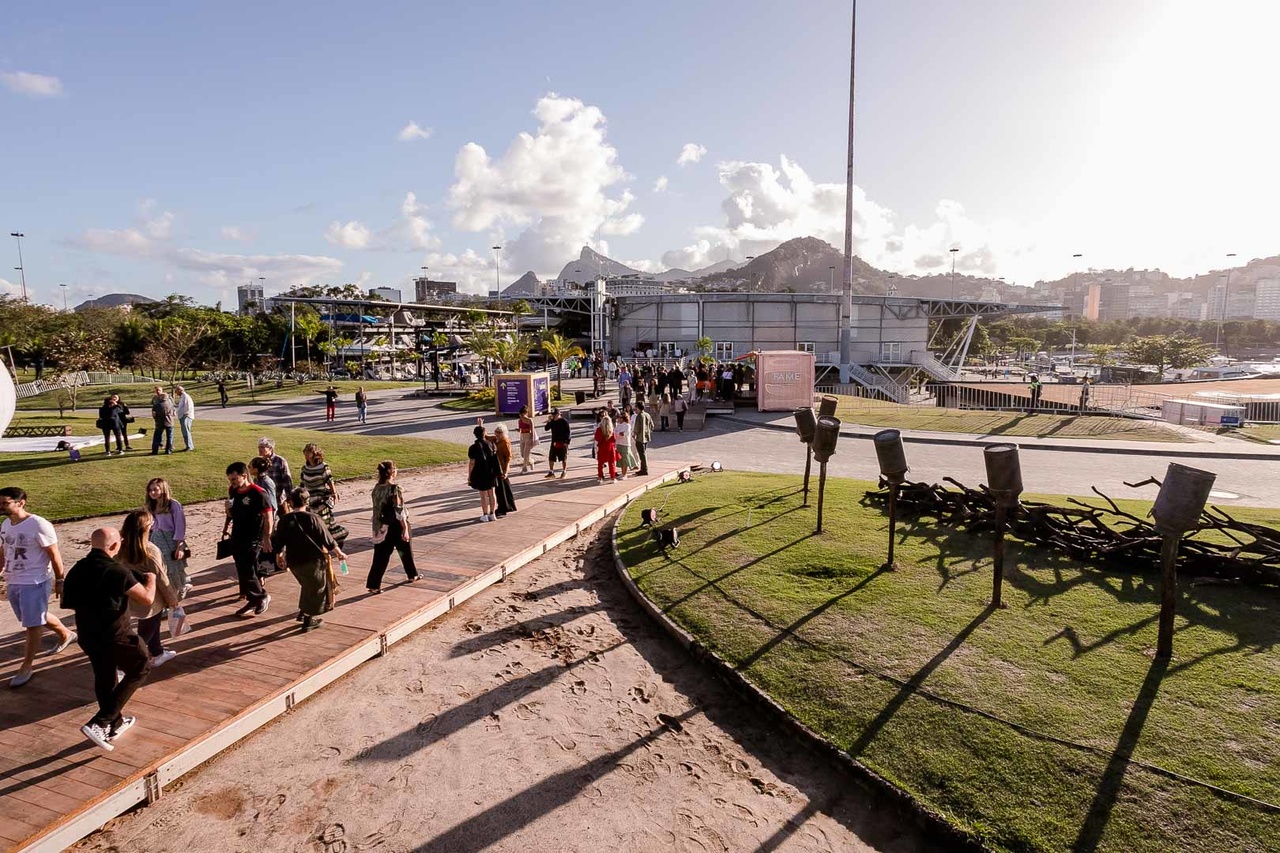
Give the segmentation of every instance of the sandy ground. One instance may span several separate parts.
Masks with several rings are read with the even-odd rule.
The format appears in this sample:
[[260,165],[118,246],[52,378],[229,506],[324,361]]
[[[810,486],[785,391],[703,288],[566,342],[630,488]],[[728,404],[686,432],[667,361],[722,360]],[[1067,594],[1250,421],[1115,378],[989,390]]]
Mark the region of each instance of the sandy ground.
[[839,771],[768,726],[661,633],[627,596],[613,576],[606,527],[531,564],[321,693],[166,791],[160,802],[119,818],[72,849],[84,851],[473,851],[770,851],[927,850],[919,835]]

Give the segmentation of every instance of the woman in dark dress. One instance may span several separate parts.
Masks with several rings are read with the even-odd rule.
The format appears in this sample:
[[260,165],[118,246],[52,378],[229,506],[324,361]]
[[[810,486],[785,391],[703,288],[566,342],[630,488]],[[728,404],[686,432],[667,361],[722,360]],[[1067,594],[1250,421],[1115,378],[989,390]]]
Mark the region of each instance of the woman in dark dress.
[[495,521],[497,511],[495,494],[496,472],[498,467],[496,454],[486,439],[484,426],[478,424],[473,431],[475,440],[468,450],[468,486],[479,492],[482,511],[481,522]]
[[300,587],[298,616],[303,623],[303,631],[309,631],[322,625],[321,614],[331,609],[331,576],[330,555],[344,561],[346,556],[332,536],[323,520],[308,509],[309,494],[306,488],[296,488],[289,494],[289,501],[294,511],[283,517],[272,535],[272,544],[278,566],[281,570],[288,569],[298,581]]

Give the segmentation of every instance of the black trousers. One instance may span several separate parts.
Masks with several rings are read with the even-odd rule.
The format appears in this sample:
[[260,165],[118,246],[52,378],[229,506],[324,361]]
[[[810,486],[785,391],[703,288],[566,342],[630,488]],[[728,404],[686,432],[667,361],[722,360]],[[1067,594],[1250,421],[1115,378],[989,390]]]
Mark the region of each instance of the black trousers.
[[239,590],[249,603],[256,605],[266,599],[266,593],[262,586],[258,571],[258,542],[249,542],[247,543],[238,543],[233,553],[233,557],[239,583]]
[[500,478],[495,485],[495,495],[498,515],[516,511],[516,505],[510,482],[508,478]]
[[639,475],[648,475],[648,471],[646,451],[647,443],[644,443],[636,441],[635,446],[640,463],[639,470]]
[[104,442],[104,450],[110,452],[111,439],[114,434],[116,449],[119,453],[123,450],[124,444],[123,433],[121,429],[114,427],[103,430]]
[[[121,723],[123,708],[136,690],[144,683],[151,670],[151,659],[141,638],[134,633],[120,640],[111,635],[103,636],[80,633],[79,644],[89,658],[94,676],[94,688],[99,707],[98,712],[89,722],[107,729]],[[123,671],[124,676],[117,684],[116,675],[117,670]]]
[[403,537],[404,529],[402,522],[394,521],[387,526],[385,538],[375,545],[370,571],[366,583],[366,589],[379,589],[393,551],[398,552],[406,574],[411,579],[418,577],[410,542],[405,541]]
[[138,635],[146,647],[150,656],[155,657],[165,652],[160,637],[162,626],[167,612],[163,610],[151,617],[138,620],[137,625]]

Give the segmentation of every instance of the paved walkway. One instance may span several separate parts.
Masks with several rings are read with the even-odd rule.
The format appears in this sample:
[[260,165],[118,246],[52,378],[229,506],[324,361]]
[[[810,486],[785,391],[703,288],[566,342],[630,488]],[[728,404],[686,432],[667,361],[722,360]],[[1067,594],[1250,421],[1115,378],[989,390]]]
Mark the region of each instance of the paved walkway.
[[[343,580],[339,603],[320,630],[303,635],[294,619],[298,587],[287,573],[268,581],[273,601],[267,616],[254,619],[235,618],[237,584],[231,563],[212,564],[213,536],[222,507],[216,502],[192,507],[192,523],[205,532],[194,538],[196,585],[186,606],[195,630],[170,644],[180,654],[154,674],[128,705],[139,721],[110,754],[95,747],[78,731],[93,712],[92,678],[86,657],[76,649],[39,659],[33,681],[19,690],[7,690],[0,708],[0,850],[59,850],[141,801],[156,797],[160,788],[450,609],[676,472],[680,463],[653,463],[651,476],[597,487],[593,471],[575,465],[566,480],[545,481],[534,475],[516,479],[519,512],[495,523],[478,523],[478,503],[457,465],[403,480],[414,526],[414,553],[423,579],[410,585],[394,563],[381,595],[367,594],[363,582],[372,553],[368,535],[368,509],[353,488],[338,517],[353,533],[349,545],[351,575]],[[12,673],[21,654],[21,638],[11,619],[1,624],[0,672]],[[100,520],[60,528],[64,556],[71,562],[84,553],[83,538]]]

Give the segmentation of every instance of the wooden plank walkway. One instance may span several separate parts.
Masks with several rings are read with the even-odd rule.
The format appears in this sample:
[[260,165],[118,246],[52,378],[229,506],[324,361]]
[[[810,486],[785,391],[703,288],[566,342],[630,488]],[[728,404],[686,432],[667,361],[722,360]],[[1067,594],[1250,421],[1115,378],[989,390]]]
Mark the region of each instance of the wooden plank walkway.
[[[564,480],[522,480],[518,490],[519,511],[499,521],[480,525],[474,493],[464,487],[406,496],[415,520],[414,554],[423,579],[409,585],[395,556],[381,595],[369,595],[362,585],[372,554],[368,535],[358,536],[368,516],[342,519],[354,533],[347,544],[351,574],[343,581],[338,608],[326,615],[322,629],[304,634],[295,620],[297,587],[290,574],[277,575],[267,582],[272,601],[268,615],[250,620],[235,617],[237,585],[230,561],[201,572],[187,605],[194,631],[167,644],[180,654],[153,674],[127,706],[139,721],[110,754],[94,746],[78,730],[95,709],[90,664],[77,647],[37,659],[36,677],[20,690],[5,690],[0,707],[0,850],[39,853],[61,850],[140,802],[155,800],[167,785],[401,639],[687,467],[680,463],[651,463],[651,476],[597,487],[593,471],[578,467]],[[0,644],[0,671],[13,671],[21,657],[22,637],[9,635]]]

